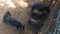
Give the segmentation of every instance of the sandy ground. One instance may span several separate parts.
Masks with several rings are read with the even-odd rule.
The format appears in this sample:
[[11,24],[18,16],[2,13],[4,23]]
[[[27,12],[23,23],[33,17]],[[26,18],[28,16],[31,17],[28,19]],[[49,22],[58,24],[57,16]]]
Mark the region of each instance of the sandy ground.
[[[0,7],[0,34],[35,34],[33,33],[28,29],[30,28],[27,28],[28,24],[27,26],[27,20],[28,22],[29,14],[28,16],[29,11],[28,7],[24,8],[20,7],[18,7],[15,9],[10,8],[6,9],[5,9],[2,7]],[[15,28],[15,27],[5,23],[4,21],[3,23],[3,18],[4,14],[8,9],[12,15],[12,17],[19,21],[20,22],[24,25],[26,26],[25,30],[24,31],[20,31]],[[36,0],[30,1],[27,0],[28,3],[35,1]],[[40,31],[39,34],[42,34]],[[45,26],[45,28],[46,28],[46,27]],[[43,28],[43,30],[44,30],[44,29]]]
[[4,9],[0,8],[0,34],[18,34],[19,33],[17,29],[14,27],[12,27],[7,24],[3,22],[3,16],[6,11]]
[[12,15],[12,17],[16,19],[16,20],[20,22],[24,25],[26,26],[27,24],[27,18],[28,18],[27,14],[28,16],[27,12],[29,11],[25,12],[23,11],[27,11],[23,9],[23,10],[19,8],[18,9],[16,8],[17,9],[12,9],[8,8],[7,10],[2,7],[0,7],[0,33],[3,34],[34,34],[32,33],[31,33],[26,27],[24,31],[20,31],[15,28],[15,27],[8,24],[4,22],[3,21],[3,17],[6,11],[9,10]]

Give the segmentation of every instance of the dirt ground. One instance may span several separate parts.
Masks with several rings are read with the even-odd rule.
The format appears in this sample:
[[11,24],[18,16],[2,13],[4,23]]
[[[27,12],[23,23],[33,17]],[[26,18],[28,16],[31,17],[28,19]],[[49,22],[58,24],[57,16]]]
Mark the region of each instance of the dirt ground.
[[[28,27],[27,29],[28,24],[27,26],[27,22],[29,18],[30,7],[29,9],[27,5],[27,7],[22,7],[17,5],[19,4],[14,4],[17,6],[15,9],[11,8],[4,9],[6,8],[0,6],[0,34],[34,34],[36,33],[32,33],[29,29]],[[20,22],[27,27],[25,29],[24,31],[20,31],[15,28],[15,27],[10,25],[3,22],[3,18],[4,14],[6,11],[10,11],[10,13],[11,13],[13,18],[14,18]],[[29,5],[33,2],[39,2],[44,3],[40,1],[44,1],[42,0],[26,0],[26,1]],[[40,31],[39,34],[41,34]],[[13,2],[14,2],[14,1],[13,0]]]

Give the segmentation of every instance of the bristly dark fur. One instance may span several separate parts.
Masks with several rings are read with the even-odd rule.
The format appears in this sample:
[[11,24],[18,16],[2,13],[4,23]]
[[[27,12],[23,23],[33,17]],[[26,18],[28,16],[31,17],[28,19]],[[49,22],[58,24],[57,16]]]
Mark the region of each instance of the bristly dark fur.
[[30,15],[30,19],[28,21],[28,25],[32,25],[31,26],[36,28],[37,29],[36,34],[38,34],[40,28],[41,29],[44,25],[44,23],[45,25],[44,20],[47,19],[50,12],[49,6],[48,8],[45,4],[37,3],[33,3],[35,4],[32,4],[28,7],[31,7]]
[[11,25],[16,27],[18,30],[19,28],[24,30],[24,26],[19,22],[15,19],[10,16],[11,15],[10,12],[6,12],[3,17],[4,22],[7,23],[11,24]]
[[[48,7],[44,4],[39,3],[35,3],[30,6],[31,7],[31,11],[30,14],[32,17],[36,17],[42,19],[40,18],[44,19],[42,18],[46,19],[50,12],[49,7]],[[39,9],[37,10],[41,12],[41,14],[36,13],[35,14],[34,9]],[[37,14],[38,14],[38,15],[37,16]]]

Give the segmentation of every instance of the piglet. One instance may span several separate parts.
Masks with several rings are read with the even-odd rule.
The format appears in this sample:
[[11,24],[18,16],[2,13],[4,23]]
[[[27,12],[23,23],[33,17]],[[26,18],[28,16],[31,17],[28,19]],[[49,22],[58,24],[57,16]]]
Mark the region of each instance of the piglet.
[[4,14],[3,19],[3,21],[6,23],[12,24],[11,25],[16,27],[18,29],[24,30],[25,26],[23,25],[15,19],[11,17],[11,15],[9,11],[8,11]]

